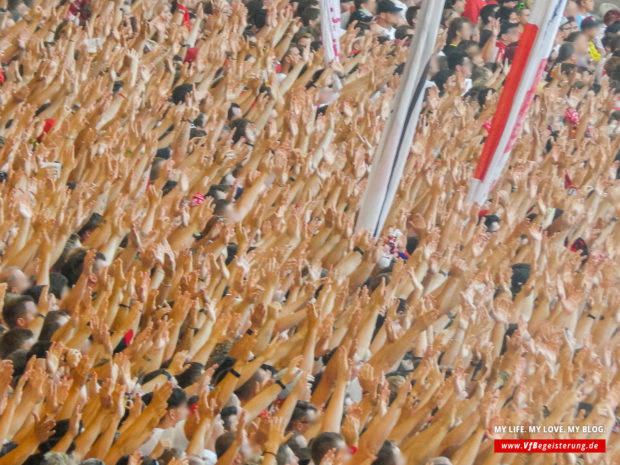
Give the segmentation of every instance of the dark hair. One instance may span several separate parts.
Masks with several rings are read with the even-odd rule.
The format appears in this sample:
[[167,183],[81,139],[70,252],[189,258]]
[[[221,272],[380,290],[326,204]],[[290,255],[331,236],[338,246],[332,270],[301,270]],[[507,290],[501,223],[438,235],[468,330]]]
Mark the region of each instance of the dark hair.
[[70,287],[73,287],[77,282],[82,273],[83,263],[87,253],[86,249],[77,249],[69,254],[65,261],[61,267],[61,272],[67,279]]
[[514,23],[504,22],[503,24],[502,22],[500,29],[499,38],[500,38],[505,34],[507,34],[510,30],[518,27],[518,23]]
[[401,25],[396,28],[395,33],[395,39],[402,40],[413,37],[414,32],[413,31],[412,27],[409,25]]
[[52,337],[56,331],[58,331],[62,325],[60,322],[60,318],[65,318],[69,316],[69,312],[62,310],[55,310],[45,315],[45,320],[43,320],[43,326],[39,335],[39,341],[51,341]]
[[201,375],[204,370],[204,365],[198,362],[191,362],[189,367],[184,371],[180,374],[175,377],[180,388],[186,388],[198,381]]
[[23,465],[49,465],[49,464],[48,460],[44,457],[44,454],[38,453],[37,454],[31,455],[23,462]]
[[293,411],[288,425],[287,430],[290,430],[296,422],[303,421],[307,419],[311,411],[317,412],[318,410],[316,406],[309,402],[305,401],[298,401]]
[[28,360],[28,352],[23,349],[19,349],[10,354],[6,359],[13,362],[13,377],[15,383],[19,378],[25,371]]
[[23,344],[29,339],[33,338],[34,334],[31,330],[23,328],[14,328],[4,333],[0,339],[0,360],[5,358],[15,351],[21,349]]
[[573,43],[569,42],[564,42],[561,46],[558,52],[558,55],[556,60],[559,64],[565,61],[572,56],[575,52],[575,47]]
[[53,294],[59,300],[62,296],[62,292],[65,287],[69,285],[68,279],[63,275],[59,273],[53,272],[49,274],[49,286],[48,293]]
[[218,437],[215,443],[215,452],[219,460],[231,446],[235,440],[236,434],[232,432],[228,432],[223,434]]
[[241,401],[248,400],[253,393],[256,386],[264,379],[265,375],[265,371],[259,368],[248,380],[234,392]]
[[309,8],[305,8],[303,12],[301,14],[301,22],[305,25],[303,26],[308,26],[310,25],[310,21],[313,21],[321,16],[321,12],[318,8],[310,7]]
[[580,31],[575,31],[570,34],[569,34],[565,40],[565,42],[575,42],[579,36],[583,35],[584,34]]
[[394,442],[390,441],[385,441],[382,446],[377,455],[377,458],[373,461],[371,465],[396,465],[397,461],[397,453],[396,455],[397,446]]
[[185,102],[187,95],[193,91],[194,87],[192,84],[186,84],[182,84],[174,88],[172,94],[172,100],[175,105]]
[[240,107],[238,104],[234,103],[232,103],[229,108],[227,114],[227,118],[229,122],[233,117],[235,108],[236,109],[240,109]]
[[27,356],[29,360],[32,356],[43,359],[47,357],[47,352],[51,345],[51,341],[36,341],[33,345],[28,352]]
[[510,17],[512,13],[516,12],[516,10],[512,8],[501,6],[498,10],[496,16],[501,22],[510,22]]
[[240,119],[235,120],[230,124],[230,128],[234,131],[232,139],[234,143],[238,142],[242,137],[246,137],[246,130],[247,126],[252,123],[248,119],[242,118],[238,118]]
[[86,223],[80,230],[77,234],[82,238],[84,234],[92,231],[102,224],[103,219],[102,215],[97,213],[93,213],[90,217]]
[[44,288],[44,286],[40,285],[34,285],[29,288],[23,292],[23,295],[25,295],[29,296],[33,298],[34,302],[38,304],[41,294]]
[[3,307],[2,314],[4,321],[10,329],[17,327],[17,319],[25,317],[27,310],[27,304],[30,302],[34,303],[34,299],[30,296],[20,296],[7,304]]
[[63,437],[68,431],[70,423],[70,419],[63,419],[56,422],[53,434],[44,442],[39,445],[39,452],[44,453],[51,451],[60,441]]
[[410,26],[414,26],[414,21],[417,17],[420,7],[416,6],[410,6],[406,11],[405,17],[407,22]]
[[445,92],[444,91],[445,85],[450,77],[455,73],[452,70],[448,69],[447,70],[443,70],[438,72],[433,78],[432,80],[436,85],[441,93]]
[[167,409],[174,409],[180,407],[184,404],[187,404],[187,397],[186,393],[182,389],[175,387],[172,392],[167,401]]
[[452,20],[449,24],[446,39],[446,43],[451,44],[456,37],[457,32],[460,32],[465,24],[469,23],[469,20],[467,18],[459,17]]
[[472,47],[480,47],[479,43],[473,40],[464,40],[459,43],[457,47],[464,52],[467,53],[467,50]]
[[220,413],[220,416],[222,420],[224,427],[225,431],[230,431],[231,429],[230,420],[231,422],[231,417],[238,415],[238,411],[237,407],[233,406],[229,406],[223,408]]
[[491,18],[495,18],[497,17],[497,13],[498,7],[496,4],[489,4],[491,5],[486,5],[482,8],[480,10],[480,20],[481,20],[483,25],[484,25],[488,24]]
[[465,62],[468,58],[467,54],[461,50],[457,49],[450,52],[447,56],[448,65],[448,69],[455,71],[457,66],[464,66]]
[[312,460],[315,464],[319,464],[323,458],[329,451],[338,447],[339,443],[344,443],[344,438],[341,434],[332,432],[325,432],[320,434],[312,441],[311,448],[311,452]]

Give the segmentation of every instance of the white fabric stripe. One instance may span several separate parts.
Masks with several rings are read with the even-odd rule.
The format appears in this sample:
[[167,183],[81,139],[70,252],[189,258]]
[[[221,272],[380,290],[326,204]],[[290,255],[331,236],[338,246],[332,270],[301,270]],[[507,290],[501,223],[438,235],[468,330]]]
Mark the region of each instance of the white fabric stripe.
[[542,61],[548,57],[553,47],[554,41],[567,0],[541,0],[535,3],[531,16],[530,24],[535,24],[539,29],[537,36],[533,45],[531,55],[524,69],[514,98],[512,107],[501,137],[484,179],[481,183],[472,183],[468,199],[482,205],[486,202],[494,183],[498,180],[510,154],[509,144],[513,136],[517,136],[522,122],[518,120],[528,112],[522,113],[522,109],[527,95],[534,84]]
[[342,31],[340,24],[340,5],[339,0],[320,0],[321,22],[321,32],[324,49],[325,63],[326,65],[338,59],[340,52],[340,45],[339,41]]
[[[412,108],[412,98],[421,80],[426,80],[425,69],[433,51],[443,10],[443,1],[426,1],[423,5],[419,15],[418,26],[421,30],[417,31],[410,47],[408,59],[401,79],[401,83],[394,99],[392,111],[384,128],[372,165],[356,225],[356,230],[364,229],[370,231],[375,237],[379,235],[389,212],[401,179],[402,174],[417,126],[424,93],[422,92]],[[409,115],[407,127],[404,126]]]

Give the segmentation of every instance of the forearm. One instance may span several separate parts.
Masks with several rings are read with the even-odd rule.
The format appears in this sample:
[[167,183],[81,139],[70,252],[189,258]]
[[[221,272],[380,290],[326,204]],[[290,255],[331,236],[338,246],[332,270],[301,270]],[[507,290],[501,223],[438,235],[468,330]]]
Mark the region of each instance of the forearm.
[[344,405],[345,394],[348,383],[348,381],[344,379],[338,381],[335,388],[325,413],[322,425],[322,432],[340,432],[340,426],[341,424]]
[[13,465],[20,464],[24,463],[26,459],[36,451],[39,443],[35,436],[34,431],[33,431],[26,440],[25,440],[9,453],[0,458],[0,465]]
[[278,384],[273,384],[259,393],[244,405],[243,408],[246,412],[246,417],[247,421],[252,421],[266,408],[275,400],[282,389]]
[[116,414],[109,416],[110,423],[106,422],[106,430],[98,438],[87,454],[88,457],[99,458],[105,457],[106,452],[111,449],[120,419]]

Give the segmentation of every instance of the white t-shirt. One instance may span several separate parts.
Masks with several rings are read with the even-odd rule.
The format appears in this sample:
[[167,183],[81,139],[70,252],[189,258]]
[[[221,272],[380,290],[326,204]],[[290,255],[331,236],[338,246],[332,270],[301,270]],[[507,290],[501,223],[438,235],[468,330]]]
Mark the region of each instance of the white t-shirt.
[[159,428],[155,428],[150,439],[139,448],[139,451],[148,456],[162,440],[166,440],[171,444],[171,448],[179,450],[185,451],[190,441],[186,438],[184,428],[185,424],[185,420],[184,420],[177,423],[174,427],[163,429]]

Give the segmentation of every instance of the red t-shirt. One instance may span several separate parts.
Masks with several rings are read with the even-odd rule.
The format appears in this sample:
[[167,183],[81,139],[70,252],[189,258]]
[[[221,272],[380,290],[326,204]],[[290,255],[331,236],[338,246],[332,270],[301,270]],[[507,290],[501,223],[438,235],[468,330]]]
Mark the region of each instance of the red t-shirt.
[[483,7],[489,4],[497,4],[497,0],[467,0],[466,2],[465,9],[462,16],[470,20],[472,23],[477,24],[479,19],[480,11]]

